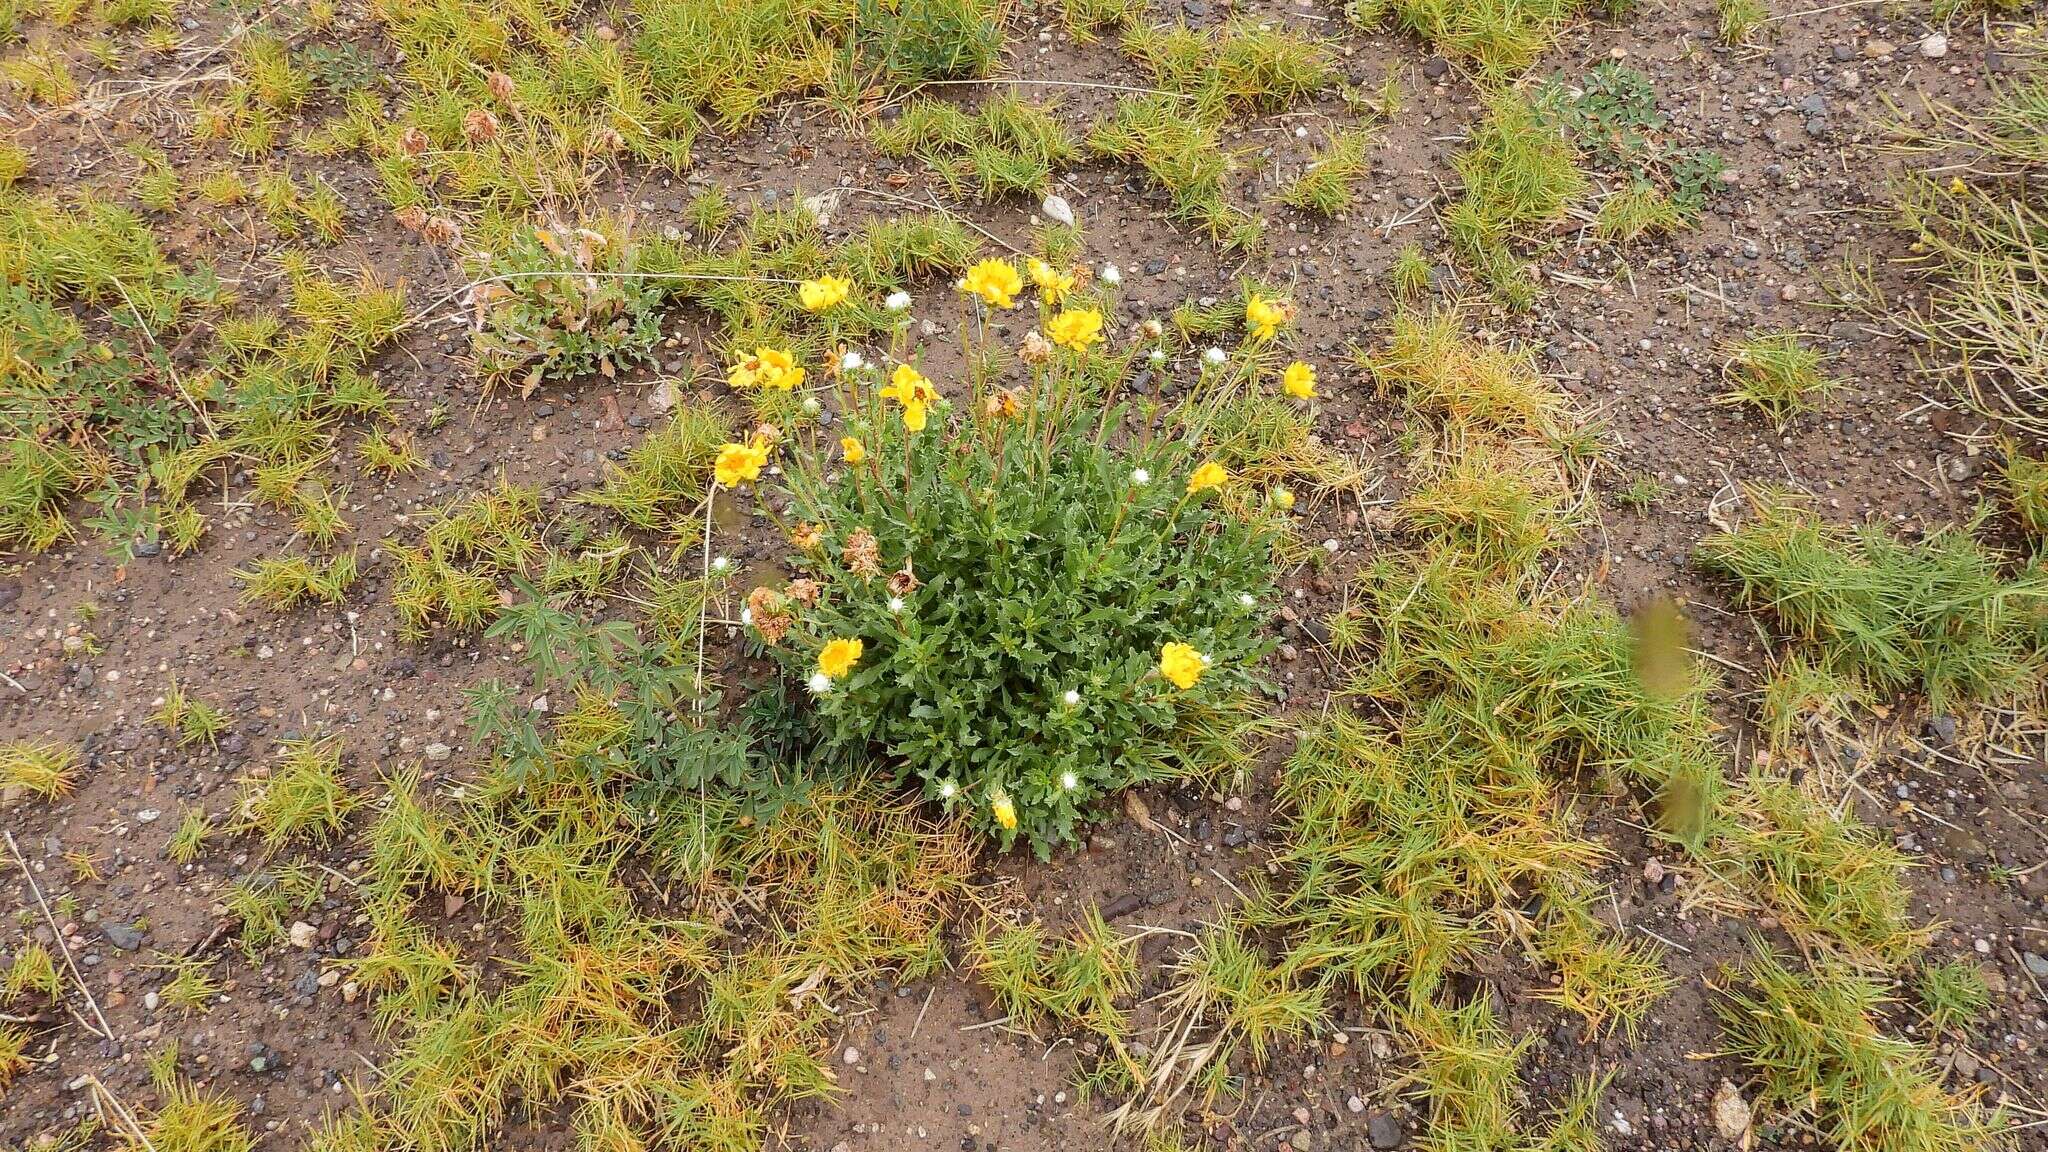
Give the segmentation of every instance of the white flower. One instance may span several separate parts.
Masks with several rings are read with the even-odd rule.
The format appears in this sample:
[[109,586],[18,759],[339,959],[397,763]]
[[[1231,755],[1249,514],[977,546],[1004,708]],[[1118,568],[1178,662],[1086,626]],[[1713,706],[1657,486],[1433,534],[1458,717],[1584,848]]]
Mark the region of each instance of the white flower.
[[938,792],[941,799],[950,800],[958,794],[958,787],[952,780],[946,780],[939,783]]
[[906,292],[898,290],[885,297],[884,306],[890,312],[904,312],[910,308],[912,301],[910,295]]
[[1118,266],[1112,263],[1104,266],[1100,274],[1100,279],[1105,283],[1113,286],[1121,283],[1122,273]]
[[905,602],[901,597],[891,596],[887,602],[887,607],[890,612],[899,614],[905,609]]
[[1156,367],[1164,364],[1167,359],[1167,353],[1162,349],[1158,348],[1154,348],[1149,354],[1148,358],[1151,364]]
[[1133,469],[1131,473],[1131,480],[1134,485],[1139,486],[1143,486],[1149,483],[1151,477],[1148,470],[1141,467]]
[[721,556],[717,556],[711,562],[710,567],[713,572],[723,573],[731,566],[731,562],[727,557]]
[[1224,364],[1228,356],[1222,348],[1212,346],[1203,352],[1203,359],[1212,366],[1218,366]]
[[1240,593],[1238,598],[1240,605],[1246,608],[1251,608],[1256,606],[1256,599],[1251,593]]
[[753,616],[751,608],[743,607],[740,616],[740,620],[743,625],[751,625],[753,622]]
[[866,366],[866,362],[859,352],[849,350],[843,357],[841,363],[842,370],[848,372],[858,371]]
[[1062,773],[1060,777],[1060,784],[1063,790],[1070,791],[1074,790],[1078,785],[1078,779],[1075,773],[1068,771]]
[[1081,695],[1077,690],[1069,689],[1063,695],[1064,702],[1069,706],[1077,705],[1081,699]]
[[807,687],[814,695],[823,695],[829,692],[832,686],[832,679],[823,672],[815,672],[808,678]]

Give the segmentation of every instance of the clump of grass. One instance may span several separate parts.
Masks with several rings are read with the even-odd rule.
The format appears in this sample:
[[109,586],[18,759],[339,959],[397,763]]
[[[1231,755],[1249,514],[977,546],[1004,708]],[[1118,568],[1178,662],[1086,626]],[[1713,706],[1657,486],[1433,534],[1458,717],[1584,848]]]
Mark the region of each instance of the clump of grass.
[[351,551],[317,563],[311,557],[294,555],[261,559],[250,569],[233,571],[233,575],[244,584],[242,598],[248,602],[260,602],[282,611],[310,601],[333,605],[341,604],[359,575],[357,557]]
[[2001,558],[1974,539],[1969,528],[1949,528],[1914,543],[1901,542],[1874,525],[1849,530],[1828,524],[1790,497],[1759,492],[1752,498],[1752,521],[1734,532],[1712,535],[1698,547],[1697,560],[1709,571],[1737,582],[1743,602],[1766,610],[1825,667],[1887,692],[1918,689],[1938,711],[1961,701],[2004,698],[2029,686],[2040,665],[2034,631],[2048,578],[2031,573],[2007,579],[2000,573]]
[[243,828],[256,831],[268,849],[275,850],[297,841],[326,844],[342,830],[355,801],[342,777],[340,763],[342,748],[338,738],[286,740],[281,748],[279,762],[266,775],[243,780],[238,806]]
[[677,512],[697,506],[704,496],[711,464],[721,445],[731,440],[731,430],[723,413],[713,406],[684,403],[672,410],[668,423],[651,431],[608,471],[601,488],[579,494],[580,502],[611,510],[628,523],[644,530],[668,529],[681,533],[684,542],[695,537],[694,518],[678,517]]
[[1689,218],[1664,191],[1646,183],[1636,182],[1612,194],[1602,201],[1595,217],[1594,230],[1599,239],[1620,243],[1628,243],[1646,236],[1674,234],[1688,226]]
[[950,103],[925,97],[914,99],[894,121],[877,126],[874,136],[878,149],[895,157],[915,156],[940,176],[955,195],[971,184],[983,201],[1010,194],[1041,194],[1050,187],[1055,167],[1071,163],[1080,156],[1078,146],[1055,115],[1055,106],[1031,104],[1009,95],[991,97],[971,114]]
[[173,676],[163,695],[162,702],[152,718],[158,725],[177,736],[180,747],[202,742],[211,747],[217,744],[219,736],[228,727],[229,719],[224,712],[202,701],[191,698]]
[[239,943],[245,954],[254,962],[267,950],[288,938],[287,922],[309,910],[320,898],[325,886],[321,874],[309,865],[289,864],[239,878],[228,889],[221,903],[230,919],[237,927]]
[[1759,726],[1770,749],[1781,752],[1793,748],[1798,735],[1817,726],[1825,727],[1845,722],[1868,693],[1854,678],[1814,662],[1801,653],[1794,653],[1775,663],[1770,679],[1764,684],[1759,711]]
[[1330,46],[1285,27],[1236,16],[1218,27],[1199,30],[1183,25],[1139,25],[1124,34],[1122,49],[1149,73],[1158,86],[1193,97],[1201,115],[1212,121],[1232,112],[1276,111],[1313,96],[1332,83],[1337,75]]
[[1183,102],[1162,95],[1138,95],[1120,100],[1109,119],[1092,127],[1086,142],[1094,153],[1140,166],[1169,194],[1175,217],[1203,226],[1213,240],[1228,242],[1256,239],[1245,213],[1226,202],[1223,182],[1234,164],[1212,127],[1190,112]]
[[1389,271],[1389,291],[1396,301],[1406,304],[1412,304],[1425,298],[1431,290],[1434,282],[1434,269],[1418,244],[1410,243],[1401,249]]
[[31,157],[20,145],[8,142],[0,142],[0,190],[10,189],[29,175]]
[[1756,956],[1736,972],[1714,1008],[1722,1021],[1727,1049],[1755,1070],[1761,1085],[1759,1106],[1811,1121],[1822,1137],[1842,1147],[1899,1152],[1961,1152],[1997,1146],[1996,1129],[1970,1096],[1945,1091],[1932,1052],[1922,1045],[1886,1035],[1880,1030],[1886,995],[1882,982],[1838,961],[1821,960],[1804,972],[1796,971],[1766,948]]
[[1807,346],[1799,334],[1788,332],[1757,332],[1725,347],[1724,374],[1733,387],[1723,397],[1724,402],[1749,404],[1765,414],[1781,432],[1795,416],[1813,410],[1839,387],[1839,382],[1825,375],[1826,354]]
[[420,455],[411,437],[402,433],[394,435],[380,425],[372,428],[357,444],[357,456],[366,470],[383,474],[388,479],[415,471],[425,466],[425,461]]
[[1628,483],[1614,495],[1617,502],[1639,514],[1646,514],[1666,497],[1667,491],[1661,480],[1652,473],[1638,473],[1630,478]]
[[1768,24],[1769,12],[1761,0],[1715,0],[1719,20],[1718,31],[1723,42],[1732,45],[1745,44]]
[[1134,25],[1145,16],[1147,0],[1054,0],[1053,6],[1060,14],[1063,26],[1080,43],[1093,43],[1104,31],[1121,29]]
[[1990,1004],[1990,992],[1982,971],[1976,964],[1965,961],[1950,961],[1922,966],[1915,981],[1915,992],[1930,1029],[1936,1033],[1968,1029]]
[[77,752],[68,746],[42,741],[18,741],[0,744],[0,787],[22,790],[48,800],[67,795],[75,784],[77,773]]
[[242,1122],[240,1106],[224,1093],[204,1091],[183,1081],[176,1081],[169,1086],[160,1108],[140,1126],[145,1147],[162,1152],[253,1152],[256,1142]]
[[166,851],[167,857],[180,864],[190,864],[198,858],[211,831],[211,823],[204,810],[198,806],[186,809],[179,825],[168,842]]
[[2011,510],[2029,536],[2036,541],[2048,541],[2048,461],[2024,454],[2016,444],[2008,440],[2003,447],[2004,464],[2001,473],[2001,485]]
[[1464,152],[1454,162],[1465,187],[1459,201],[1443,215],[1443,224],[1455,250],[1511,308],[1526,308],[1535,302],[1537,288],[1511,245],[1562,219],[1565,209],[1582,194],[1587,184],[1575,161],[1574,150],[1556,129],[1546,126],[1524,96],[1510,94],[1494,97]]
[[914,85],[926,81],[982,78],[991,75],[1000,59],[1003,40],[1002,0],[856,0],[855,27],[864,54],[893,85]]
[[1357,183],[1369,173],[1368,152],[1377,136],[1369,129],[1349,129],[1336,134],[1325,149],[1312,160],[1308,168],[1280,193],[1280,200],[1291,207],[1325,217],[1333,217],[1349,208],[1355,200]]
[[54,1002],[61,999],[63,987],[54,958],[47,948],[33,940],[23,940],[15,950],[4,983],[0,983],[0,992],[4,992],[6,999],[13,1000],[32,994],[40,995]]
[[195,958],[173,960],[164,967],[173,974],[158,991],[162,1002],[187,1015],[203,1013],[214,1005],[223,989],[221,983],[214,978],[207,963]]
[[1372,29],[1390,18],[1401,29],[1430,43],[1447,57],[1471,62],[1484,80],[1499,81],[1511,78],[1532,64],[1571,18],[1589,6],[1581,0],[1534,0],[1524,3],[1505,3],[1500,0],[1355,0],[1344,9],[1353,24]]
[[494,617],[499,605],[498,578],[520,573],[541,556],[538,491],[502,482],[494,489],[462,497],[422,518],[427,523],[418,546],[388,538],[384,545],[398,567],[391,594],[399,612],[402,634],[410,639],[424,639],[438,622],[464,631],[480,629]]
[[1885,838],[1845,811],[1837,813],[1812,798],[1799,785],[1761,775],[1749,781],[1735,800],[1745,816],[1730,829],[1728,843],[1743,870],[1762,888],[1787,931],[1801,941],[1826,949],[1840,949],[1858,960],[1896,964],[1912,957],[1924,944],[1930,933],[1913,925],[1909,895],[1901,878],[1910,861]]
[[1107,1038],[1121,1038],[1129,1028],[1126,1015],[1116,1002],[1129,996],[1137,986],[1135,943],[1119,937],[1091,906],[1066,939],[1048,942],[1042,929],[1034,924],[1000,927],[984,924],[977,932],[970,949],[976,974],[1014,1025],[1031,1031],[1047,1018],[1062,1026],[1082,1028]]
[[30,1069],[35,1065],[25,1054],[32,1038],[26,1029],[13,1024],[0,1026],[0,1089],[5,1089],[17,1075]]

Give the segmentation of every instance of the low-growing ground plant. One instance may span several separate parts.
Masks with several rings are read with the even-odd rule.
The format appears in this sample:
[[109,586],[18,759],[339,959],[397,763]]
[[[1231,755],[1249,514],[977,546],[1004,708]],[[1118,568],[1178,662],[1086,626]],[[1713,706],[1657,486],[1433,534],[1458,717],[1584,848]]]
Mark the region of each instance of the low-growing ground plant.
[[1821,960],[1802,972],[1761,944],[1755,957],[1728,976],[1716,1005],[1728,1051],[1754,1070],[1760,1084],[1759,1108],[1810,1122],[1823,1137],[1843,1147],[1902,1152],[1961,1152],[1998,1147],[1994,1121],[1976,1104],[1974,1090],[1956,1095],[1945,1088],[1932,1050],[1920,1044],[1886,1035],[1881,1028],[1887,996],[1883,982],[1840,961]]
[[236,808],[245,827],[258,833],[266,848],[274,851],[300,840],[318,845],[331,841],[340,832],[355,801],[340,773],[341,745],[338,737],[323,740],[300,739],[283,742],[277,763],[264,775],[244,780]]
[[1974,524],[1941,530],[1915,543],[1902,542],[1874,525],[1851,530],[1830,524],[1791,497],[1760,492],[1752,498],[1752,520],[1735,531],[1710,536],[1698,547],[1697,560],[1710,572],[1735,581],[1742,601],[1766,611],[1822,665],[1886,693],[1917,689],[1938,710],[1963,701],[2006,698],[2030,685],[2039,670],[2038,627],[2048,585],[2039,573],[2003,574],[2003,558],[1973,538]]
[[1788,332],[1757,332],[1725,347],[1724,373],[1732,389],[1722,397],[1726,402],[1748,404],[1765,414],[1781,432],[1795,416],[1813,410],[1841,385],[1825,373],[1827,354],[1808,346],[1800,334]]
[[1990,992],[1981,967],[1968,961],[1947,961],[1924,965],[1915,978],[1915,993],[1930,1028],[1937,1034],[1954,1030],[1968,1031],[1990,1004]]
[[1280,195],[1281,202],[1297,209],[1325,217],[1332,217],[1348,209],[1355,199],[1358,183],[1369,171],[1367,155],[1377,136],[1369,129],[1349,129],[1336,134],[1327,146],[1310,161],[1308,166]]
[[45,799],[55,799],[69,793],[76,783],[78,758],[76,750],[65,745],[44,741],[16,741],[0,744],[0,788],[17,789]]
[[[749,603],[754,630],[792,679],[809,684],[820,739],[842,756],[877,751],[924,792],[1007,846],[1021,837],[1042,856],[1075,837],[1077,824],[1131,784],[1195,770],[1176,735],[1254,688],[1250,667],[1264,651],[1254,625],[1271,592],[1272,514],[1245,498],[1226,469],[1184,438],[1125,445],[1113,434],[1129,404],[1106,392],[1135,351],[1103,348],[1103,313],[1095,301],[1067,296],[1066,280],[1041,278],[1041,329],[1024,378],[1011,385],[976,374],[957,414],[910,361],[841,377],[839,401],[848,415],[839,452],[790,461],[795,582],[757,592]],[[1015,305],[1026,279],[1012,264],[991,260],[971,270],[963,284],[993,311]],[[769,445],[731,445],[718,464],[724,485],[756,478]]]
[[1509,306],[1519,309],[1534,304],[1538,290],[1513,245],[1536,238],[1542,230],[1561,221],[1566,208],[1584,192],[1587,181],[1577,166],[1573,147],[1556,128],[1546,124],[1523,95],[1509,94],[1495,97],[1455,165],[1464,185],[1460,198],[1443,215],[1443,225],[1455,251]]
[[2048,543],[2048,461],[2025,453],[2014,442],[2008,441],[2003,446],[2004,462],[2001,474],[2002,487],[2008,506],[2029,537],[2038,543]]
[[1228,112],[1276,111],[1313,96],[1337,78],[1331,46],[1285,27],[1238,16],[1214,28],[1199,29],[1184,25],[1137,25],[1123,36],[1122,49],[1149,73],[1158,86],[1193,97],[1200,114],[1213,121]]
[[1014,194],[1041,195],[1051,187],[1054,171],[1080,157],[1079,147],[1057,117],[1057,106],[1031,104],[1009,95],[991,97],[972,113],[946,101],[917,97],[892,121],[879,125],[873,134],[877,147],[889,156],[917,158],[935,172],[956,196],[970,186],[983,201]]

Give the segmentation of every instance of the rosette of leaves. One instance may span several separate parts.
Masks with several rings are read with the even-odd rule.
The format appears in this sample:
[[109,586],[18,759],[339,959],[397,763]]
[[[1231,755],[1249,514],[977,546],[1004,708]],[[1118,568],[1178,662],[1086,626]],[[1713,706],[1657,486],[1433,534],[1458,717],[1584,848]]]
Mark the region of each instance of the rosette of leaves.
[[[1008,848],[1022,837],[1042,859],[1119,791],[1146,780],[1198,773],[1211,765],[1192,736],[1242,707],[1255,684],[1253,666],[1268,648],[1256,629],[1273,597],[1271,515],[1227,490],[1187,494],[1187,478],[1201,462],[1184,440],[1119,445],[1110,430],[1126,427],[1124,405],[1105,406],[1095,384],[1114,357],[1063,353],[1027,388],[978,396],[953,412],[943,401],[921,433],[906,432],[899,405],[878,398],[873,377],[845,382],[846,432],[862,441],[857,464],[836,449],[822,462],[799,453],[790,473],[798,579],[756,601],[756,634],[781,633],[767,650],[794,679],[813,684],[811,714],[822,753],[878,758]],[[1169,642],[1189,643],[1209,659],[1197,684],[1182,690],[1160,676],[1160,649]],[[862,643],[855,667],[823,687],[817,659],[824,643],[849,637]],[[1014,827],[996,814],[1005,797],[1015,807]]]
[[622,369],[650,361],[661,334],[660,321],[666,294],[661,278],[640,275],[636,267],[639,249],[629,238],[583,227],[561,232],[537,228],[520,232],[508,250],[496,259],[474,295],[483,317],[473,348],[480,371],[490,380],[516,379],[528,394],[544,379],[568,379],[599,372],[609,378]]

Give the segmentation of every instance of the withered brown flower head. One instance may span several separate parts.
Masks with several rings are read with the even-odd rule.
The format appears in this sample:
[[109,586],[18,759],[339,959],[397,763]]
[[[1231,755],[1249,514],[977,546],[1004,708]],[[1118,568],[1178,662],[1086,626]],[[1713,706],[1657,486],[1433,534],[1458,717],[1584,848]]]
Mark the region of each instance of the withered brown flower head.
[[756,588],[748,595],[746,602],[753,624],[765,643],[771,646],[777,645],[786,634],[792,622],[785,597],[773,588],[764,585]]
[[516,93],[515,83],[511,77],[502,71],[492,71],[487,78],[487,88],[496,99],[508,104],[512,102]]
[[425,209],[417,204],[409,204],[394,211],[393,217],[400,226],[411,232],[418,232],[426,225],[428,218]]
[[842,553],[842,559],[850,571],[862,577],[871,577],[880,574],[881,570],[878,540],[865,527],[855,529],[848,539]]
[[1026,333],[1018,352],[1019,360],[1027,364],[1040,364],[1049,360],[1053,353],[1053,347],[1049,340],[1037,330],[1034,329]]
[[500,130],[496,116],[486,108],[474,108],[464,115],[463,126],[464,134],[473,143],[486,142],[495,138]]
[[787,594],[790,599],[807,607],[814,606],[819,600],[821,588],[816,581],[802,577],[790,580],[786,590]]
[[907,556],[902,569],[891,574],[887,580],[887,589],[893,597],[907,597],[919,587],[920,583],[914,574],[911,561]]
[[589,143],[590,152],[597,154],[609,154],[617,151],[624,146],[625,140],[621,133],[609,126],[601,126],[592,131]]
[[800,549],[807,552],[819,549],[823,543],[823,532],[821,526],[810,522],[800,522],[791,533],[791,542]]
[[422,237],[430,243],[452,247],[458,245],[462,237],[461,228],[455,221],[447,217],[436,216],[427,220],[421,231]]
[[401,134],[399,140],[399,148],[408,156],[419,156],[429,148],[430,142],[425,133],[416,126],[407,126]]

